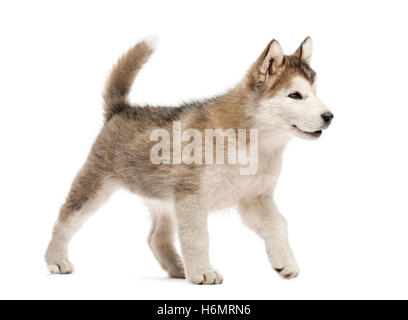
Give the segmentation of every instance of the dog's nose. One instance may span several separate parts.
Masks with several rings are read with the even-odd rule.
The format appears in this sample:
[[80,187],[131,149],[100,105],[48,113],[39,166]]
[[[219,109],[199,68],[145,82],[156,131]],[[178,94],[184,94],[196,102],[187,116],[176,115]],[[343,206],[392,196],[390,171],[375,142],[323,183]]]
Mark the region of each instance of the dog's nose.
[[326,112],[322,114],[321,115],[322,119],[324,120],[325,124],[329,125],[334,117],[334,115],[330,112]]

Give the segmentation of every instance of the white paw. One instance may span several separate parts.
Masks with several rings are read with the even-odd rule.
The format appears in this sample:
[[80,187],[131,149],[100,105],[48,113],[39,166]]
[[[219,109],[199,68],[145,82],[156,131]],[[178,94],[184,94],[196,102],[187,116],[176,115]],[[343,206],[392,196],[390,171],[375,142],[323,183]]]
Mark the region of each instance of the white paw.
[[55,250],[48,250],[46,254],[45,258],[49,272],[52,274],[71,274],[74,270],[73,266],[66,256]]
[[72,264],[70,263],[68,259],[60,259],[59,261],[47,264],[49,272],[52,274],[70,274],[72,273],[74,269]]
[[59,267],[56,265],[49,265],[47,266],[48,268],[49,273],[54,274],[58,274],[59,272]]
[[299,275],[299,268],[295,260],[287,262],[285,264],[278,266],[274,267],[274,269],[283,279],[287,279],[287,280],[295,278]]
[[222,276],[218,271],[214,270],[200,270],[202,271],[198,271],[192,272],[187,274],[187,280],[194,284],[213,285],[218,284],[222,284],[223,280]]
[[299,268],[297,263],[290,249],[283,247],[272,246],[267,249],[268,256],[273,269],[284,279],[292,279],[297,277],[299,273]]

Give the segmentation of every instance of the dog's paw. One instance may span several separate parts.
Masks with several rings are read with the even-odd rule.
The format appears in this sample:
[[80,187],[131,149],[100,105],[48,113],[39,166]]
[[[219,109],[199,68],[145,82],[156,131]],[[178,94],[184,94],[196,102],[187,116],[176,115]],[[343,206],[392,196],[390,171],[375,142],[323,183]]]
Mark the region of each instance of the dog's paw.
[[296,262],[297,261],[289,261],[291,262],[287,262],[286,264],[275,267],[274,266],[274,270],[284,279],[288,279],[287,280],[295,278],[299,275],[299,268]]
[[194,272],[187,274],[187,280],[194,284],[207,285],[211,285],[222,284],[223,280],[222,276],[218,271],[214,270],[203,270]]
[[66,259],[63,259],[55,263],[47,264],[49,272],[52,274],[70,274],[72,273],[74,269],[72,263],[68,262],[70,261]]
[[45,257],[48,269],[51,274],[71,274],[74,270],[72,263],[68,260],[68,258],[58,254],[53,254],[53,252],[52,251],[48,251]]
[[181,279],[185,279],[185,275],[184,268],[179,266],[175,266],[177,267],[170,268],[168,272],[169,277],[172,278]]

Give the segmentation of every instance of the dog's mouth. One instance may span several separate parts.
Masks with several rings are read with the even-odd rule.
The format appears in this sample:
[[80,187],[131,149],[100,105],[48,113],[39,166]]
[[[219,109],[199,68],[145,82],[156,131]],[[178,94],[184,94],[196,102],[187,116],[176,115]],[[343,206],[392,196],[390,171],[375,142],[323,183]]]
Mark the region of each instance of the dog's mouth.
[[293,125],[293,129],[294,127],[295,129],[303,134],[307,135],[308,136],[317,138],[321,136],[322,134],[322,130],[319,130],[314,132],[310,132],[304,131],[300,129],[295,125]]

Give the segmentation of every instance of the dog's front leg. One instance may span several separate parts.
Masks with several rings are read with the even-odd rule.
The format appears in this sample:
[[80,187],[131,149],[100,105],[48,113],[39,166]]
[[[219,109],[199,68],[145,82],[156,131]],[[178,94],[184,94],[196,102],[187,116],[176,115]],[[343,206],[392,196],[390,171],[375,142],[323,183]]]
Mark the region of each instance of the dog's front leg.
[[256,232],[259,236],[265,240],[266,248],[269,259],[272,266],[284,279],[290,279],[295,277],[299,274],[299,269],[296,261],[290,248],[288,240],[286,219],[280,214],[271,196],[264,196],[253,199],[241,201],[239,209],[243,222],[250,228]]
[[182,253],[186,271],[186,277],[192,284],[221,284],[223,280],[221,274],[212,268],[209,259],[209,243],[207,221],[207,217],[208,213],[198,206],[191,202],[184,202],[176,204],[176,213],[178,232],[181,245]]

